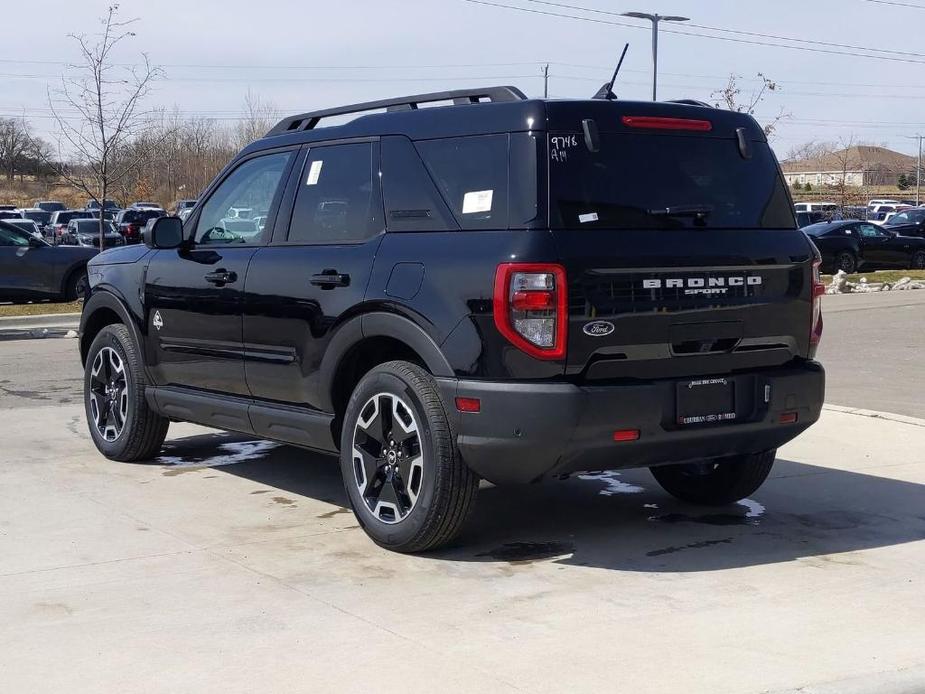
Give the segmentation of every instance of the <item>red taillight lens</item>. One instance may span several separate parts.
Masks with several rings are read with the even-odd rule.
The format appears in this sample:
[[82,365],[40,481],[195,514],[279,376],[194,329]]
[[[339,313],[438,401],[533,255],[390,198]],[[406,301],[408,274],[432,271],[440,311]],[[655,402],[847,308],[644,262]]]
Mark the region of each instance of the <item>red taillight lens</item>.
[[493,308],[495,325],[501,334],[519,349],[536,358],[551,360],[564,358],[566,350],[567,322],[567,296],[566,273],[562,266],[555,264],[505,263],[498,266],[495,279]]
[[628,127],[639,128],[665,130],[682,130],[706,132],[712,130],[712,122],[705,120],[647,116],[623,116],[622,121],[623,125]]
[[825,286],[821,279],[821,258],[817,257],[813,262],[812,271],[812,305],[810,339],[811,346],[815,346],[820,343],[823,330],[822,303],[822,297],[825,293]]
[[798,421],[798,412],[783,412],[779,418],[779,422],[783,424],[792,424]]

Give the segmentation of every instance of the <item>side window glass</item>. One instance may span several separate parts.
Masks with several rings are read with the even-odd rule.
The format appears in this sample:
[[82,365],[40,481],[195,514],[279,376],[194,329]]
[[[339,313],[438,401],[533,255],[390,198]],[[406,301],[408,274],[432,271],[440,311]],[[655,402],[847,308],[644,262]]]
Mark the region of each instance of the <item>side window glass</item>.
[[416,142],[416,146],[430,173],[460,226],[464,229],[508,229],[508,134],[440,139]]
[[381,143],[382,175],[382,184],[387,227],[389,231],[442,231],[459,229],[453,217],[431,179],[411,141],[404,136],[384,137]]
[[0,228],[0,246],[29,246],[29,240],[25,233],[22,233],[17,230],[4,227],[5,228]]
[[227,177],[212,194],[204,206],[198,221],[195,242],[200,245],[219,244],[260,244],[264,240],[267,218],[284,173],[293,152],[283,152],[259,157],[244,162]]
[[319,243],[350,243],[362,241],[376,234],[381,228],[374,206],[373,149],[372,142],[318,147],[310,149],[304,165],[289,229],[288,241],[308,244]]
[[871,225],[861,225],[861,233],[863,237],[868,238],[875,238],[880,235],[879,231]]

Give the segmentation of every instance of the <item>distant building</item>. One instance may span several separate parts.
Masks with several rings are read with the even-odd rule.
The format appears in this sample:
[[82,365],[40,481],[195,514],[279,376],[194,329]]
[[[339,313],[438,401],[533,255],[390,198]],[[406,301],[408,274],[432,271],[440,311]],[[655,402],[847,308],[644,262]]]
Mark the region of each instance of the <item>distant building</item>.
[[792,187],[794,184],[818,186],[838,186],[842,184],[853,187],[874,186],[895,186],[901,174],[914,175],[916,164],[916,158],[883,147],[858,145],[806,160],[784,161],[781,165],[787,184]]

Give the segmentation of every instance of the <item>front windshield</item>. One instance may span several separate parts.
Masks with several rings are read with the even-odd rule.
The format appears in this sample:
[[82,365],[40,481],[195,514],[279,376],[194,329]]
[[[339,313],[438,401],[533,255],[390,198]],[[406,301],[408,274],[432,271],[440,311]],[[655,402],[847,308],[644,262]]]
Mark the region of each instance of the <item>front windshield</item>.
[[888,222],[888,226],[908,224],[916,224],[922,221],[925,216],[925,210],[920,211],[904,211],[893,216]]

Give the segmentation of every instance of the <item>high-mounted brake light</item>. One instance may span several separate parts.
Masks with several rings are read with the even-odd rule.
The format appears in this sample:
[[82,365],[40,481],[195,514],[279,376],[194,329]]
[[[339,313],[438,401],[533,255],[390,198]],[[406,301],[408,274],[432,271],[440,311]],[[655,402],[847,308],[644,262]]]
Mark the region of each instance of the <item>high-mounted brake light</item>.
[[707,132],[712,130],[712,122],[705,120],[665,117],[645,116],[622,116],[622,124],[628,127],[648,129],[669,130],[681,130]]
[[538,359],[555,360],[564,358],[566,351],[567,323],[567,290],[565,269],[558,264],[504,263],[497,267],[495,279],[493,304],[494,322],[500,333],[520,350]]

